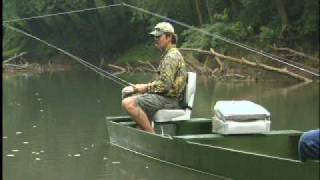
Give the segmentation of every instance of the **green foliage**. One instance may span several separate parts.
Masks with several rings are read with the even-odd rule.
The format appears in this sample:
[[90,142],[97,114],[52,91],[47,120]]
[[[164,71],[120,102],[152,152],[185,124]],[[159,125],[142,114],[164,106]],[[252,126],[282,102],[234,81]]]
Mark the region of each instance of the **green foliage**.
[[[162,19],[131,9],[123,7],[115,7],[99,10],[45,18],[11,24],[74,54],[92,61],[97,61],[101,58],[112,59],[126,52],[137,57],[144,57],[138,52],[133,54],[133,51],[143,51],[142,45],[148,41],[148,32]],[[214,34],[246,44],[249,42],[253,45],[257,43],[268,44],[281,40],[282,21],[278,11],[276,0],[242,0],[238,1],[222,0],[207,0],[200,9],[203,19],[202,29]],[[4,20],[27,17],[106,5],[123,2],[119,0],[70,0],[66,1],[38,0],[4,0],[3,5],[3,14]],[[319,1],[301,0],[289,0],[288,5],[288,16],[291,27],[291,36],[304,42],[310,42],[310,47],[318,47],[319,29]],[[195,0],[125,0],[124,2],[149,10],[182,22],[199,27],[199,15],[195,8]],[[49,56],[55,56],[57,51],[29,38],[9,30],[5,29],[3,42],[5,55],[13,54],[8,52],[26,51],[30,57],[47,60]],[[207,49],[211,47],[219,48],[219,50],[228,50],[230,46],[218,39],[175,25],[175,29],[179,36],[179,43],[184,47],[200,48]],[[121,56],[120,61],[131,62],[130,57]],[[239,2],[238,6],[234,6],[234,2]],[[148,49],[147,54],[152,51]]]
[[144,44],[139,44],[134,46],[127,51],[121,56],[119,57],[117,62],[120,64],[133,64],[138,61],[145,61],[154,62],[159,59],[160,53],[159,49],[157,49],[150,43],[142,43]]
[[225,42],[224,42],[218,38],[217,37],[217,36],[222,37],[226,37],[229,39],[240,41],[244,41],[247,38],[252,35],[253,32],[251,27],[250,26],[246,27],[243,23],[239,22],[232,23],[222,22],[216,22],[218,23],[204,25],[202,29],[208,32],[214,36],[212,37],[213,36],[204,35],[195,31],[191,30],[187,30],[182,33],[183,39],[184,37],[184,42],[181,47],[208,49],[212,47],[216,48],[217,47],[222,51],[226,50]]
[[261,26],[260,28],[261,32],[259,38],[260,36],[260,41],[269,41],[273,39],[276,39],[279,33],[279,29],[278,31],[265,26]]
[[17,48],[13,49],[11,49],[3,52],[3,58],[4,56],[3,60],[6,59],[7,59],[16,55],[20,52],[21,52],[21,49]]
[[313,36],[313,39],[318,40],[319,36],[319,1],[310,1],[306,0],[300,1],[294,0],[298,2],[295,2],[296,5],[291,7],[290,11],[291,15],[297,17],[296,21],[293,22],[294,26],[297,28],[298,32],[305,36]]

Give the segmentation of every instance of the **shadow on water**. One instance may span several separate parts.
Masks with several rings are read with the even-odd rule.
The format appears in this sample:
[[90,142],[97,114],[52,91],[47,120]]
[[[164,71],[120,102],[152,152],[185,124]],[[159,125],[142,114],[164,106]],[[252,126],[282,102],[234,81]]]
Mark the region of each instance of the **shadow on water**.
[[[213,179],[206,175],[181,168],[128,152],[111,147],[107,144],[108,139],[105,121],[105,116],[126,115],[121,108],[120,86],[91,72],[78,71],[76,72],[63,72],[31,76],[18,76],[12,77],[4,76],[3,81],[3,174],[4,179],[25,180],[45,179],[50,180],[64,179],[68,180],[123,179]],[[294,129],[303,131],[319,127],[319,84],[306,84],[298,85],[285,82],[216,82],[207,78],[206,83],[199,77],[197,87],[197,91],[193,113],[193,117],[212,117],[211,109],[217,100],[244,99],[251,100],[266,107],[272,113],[272,129]],[[146,74],[131,75],[122,76],[127,80],[134,83],[148,82],[151,76]]]

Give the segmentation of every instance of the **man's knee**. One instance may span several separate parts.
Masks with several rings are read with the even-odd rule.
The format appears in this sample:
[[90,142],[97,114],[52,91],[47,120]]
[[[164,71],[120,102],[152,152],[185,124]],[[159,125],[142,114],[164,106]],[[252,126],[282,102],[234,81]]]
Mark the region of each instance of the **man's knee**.
[[136,98],[134,97],[129,97],[122,100],[122,106],[128,111],[130,111],[136,109]]

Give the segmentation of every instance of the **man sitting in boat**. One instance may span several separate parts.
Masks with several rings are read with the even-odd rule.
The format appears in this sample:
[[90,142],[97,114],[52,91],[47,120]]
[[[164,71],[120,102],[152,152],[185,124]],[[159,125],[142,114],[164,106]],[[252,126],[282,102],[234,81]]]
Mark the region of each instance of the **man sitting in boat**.
[[150,34],[154,37],[156,47],[160,49],[162,53],[156,79],[150,83],[144,84],[137,84],[131,87],[134,95],[124,98],[121,104],[131,117],[143,130],[154,133],[154,130],[151,119],[156,112],[161,109],[180,109],[180,102],[183,98],[183,92],[186,84],[187,74],[185,62],[182,55],[176,47],[177,40],[177,36],[174,32],[173,26],[167,22],[161,22],[156,25],[154,29]]

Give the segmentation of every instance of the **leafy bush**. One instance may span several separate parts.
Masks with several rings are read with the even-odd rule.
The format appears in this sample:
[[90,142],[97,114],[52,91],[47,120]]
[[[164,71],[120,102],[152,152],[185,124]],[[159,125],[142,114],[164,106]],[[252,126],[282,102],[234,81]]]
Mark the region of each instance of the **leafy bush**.
[[273,40],[277,39],[279,32],[279,30],[270,28],[265,26],[263,26],[260,28],[261,32],[259,36],[259,38],[261,42],[265,41],[270,42],[275,41]]
[[144,44],[139,44],[134,46],[121,55],[116,62],[122,65],[125,64],[133,64],[140,60],[141,61],[146,61],[153,62],[160,58],[160,51],[154,47],[153,46],[151,43],[142,43]]
[[253,31],[251,27],[249,26],[246,27],[243,23],[236,21],[238,22],[231,23],[223,22],[219,22],[212,24],[208,24],[204,25],[202,29],[212,34],[212,36],[204,35],[201,33],[197,32],[193,30],[186,30],[182,33],[183,39],[184,37],[184,42],[181,47],[197,48],[204,49],[208,49],[212,47],[214,48],[218,47],[220,50],[224,51],[226,47],[226,43],[220,39],[219,38],[219,37],[223,37],[237,41],[245,41],[248,37],[253,35]]

